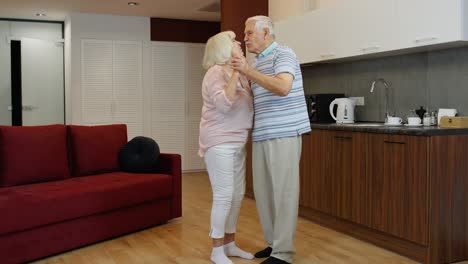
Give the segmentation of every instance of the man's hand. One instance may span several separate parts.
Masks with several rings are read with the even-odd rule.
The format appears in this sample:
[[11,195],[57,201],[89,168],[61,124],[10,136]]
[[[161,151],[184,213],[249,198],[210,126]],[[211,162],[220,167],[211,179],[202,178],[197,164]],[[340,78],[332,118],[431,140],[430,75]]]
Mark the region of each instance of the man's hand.
[[247,62],[245,57],[234,56],[229,64],[233,69],[238,71],[246,76],[250,80],[256,83],[262,87],[279,96],[287,96],[292,88],[292,83],[294,78],[292,74],[288,73],[280,73],[275,76],[268,76],[250,68]]
[[229,65],[235,70],[236,70],[245,75],[249,69],[249,66],[245,57],[243,56],[237,56],[233,57]]

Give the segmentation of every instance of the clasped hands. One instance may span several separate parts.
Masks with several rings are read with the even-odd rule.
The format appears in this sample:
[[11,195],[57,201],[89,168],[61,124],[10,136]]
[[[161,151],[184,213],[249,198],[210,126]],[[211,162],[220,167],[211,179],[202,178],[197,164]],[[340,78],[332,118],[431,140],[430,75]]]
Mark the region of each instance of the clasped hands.
[[249,66],[245,57],[246,56],[240,55],[235,55],[237,56],[233,56],[229,64],[233,70],[237,71],[245,75],[245,73],[249,70]]

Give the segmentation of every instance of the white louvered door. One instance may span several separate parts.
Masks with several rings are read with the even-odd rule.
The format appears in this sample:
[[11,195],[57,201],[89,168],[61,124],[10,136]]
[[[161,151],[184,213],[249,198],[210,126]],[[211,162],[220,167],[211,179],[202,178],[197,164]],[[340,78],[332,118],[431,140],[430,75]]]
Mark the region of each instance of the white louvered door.
[[168,153],[176,153],[182,155],[183,165],[184,170],[186,166],[185,157],[185,132],[186,128],[185,123],[185,113],[186,109],[185,105],[186,75],[185,59],[186,54],[184,44],[178,43],[152,42],[152,76],[151,99],[151,137],[158,143],[161,152]]
[[125,123],[127,126],[127,132],[129,140],[136,136],[141,136],[143,132],[142,129],[143,111],[142,96],[142,43],[131,41],[115,41],[113,50],[114,66],[113,70],[114,74],[113,97],[113,121],[117,123]]
[[122,123],[127,125],[128,140],[142,134],[143,107],[142,88],[142,43],[138,41],[87,40],[82,40],[82,111],[83,123],[92,125],[99,124],[103,124]]
[[202,66],[202,62],[203,58],[205,45],[201,44],[187,44],[187,89],[186,93],[187,97],[187,124],[186,135],[187,139],[186,168],[188,170],[201,170],[205,169],[205,164],[202,158],[198,156],[199,142],[199,126],[203,102],[202,97],[202,83],[205,72]]
[[113,45],[111,40],[82,40],[81,58],[82,92],[82,113],[83,123],[88,124],[107,124],[112,122],[113,73]]

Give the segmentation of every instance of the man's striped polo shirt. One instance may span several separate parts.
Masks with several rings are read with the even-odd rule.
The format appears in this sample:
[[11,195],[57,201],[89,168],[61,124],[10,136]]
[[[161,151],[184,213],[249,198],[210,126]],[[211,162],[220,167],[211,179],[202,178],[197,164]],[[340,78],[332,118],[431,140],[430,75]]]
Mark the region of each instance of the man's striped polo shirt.
[[276,138],[296,136],[311,131],[304,94],[303,81],[300,66],[295,54],[291,49],[273,42],[270,46],[257,56],[254,66],[257,71],[269,76],[275,76],[281,73],[290,73],[294,77],[291,92],[286,96],[279,96],[274,94],[260,86],[256,83],[252,81],[252,88],[254,96],[254,117],[253,142]]

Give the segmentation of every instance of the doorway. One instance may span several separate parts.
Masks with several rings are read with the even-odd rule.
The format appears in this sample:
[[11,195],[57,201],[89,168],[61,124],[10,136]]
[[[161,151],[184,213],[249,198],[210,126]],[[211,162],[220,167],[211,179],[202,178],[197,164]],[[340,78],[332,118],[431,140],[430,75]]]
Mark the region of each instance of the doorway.
[[64,76],[63,23],[51,22],[10,21],[0,20],[0,36],[7,40],[5,44],[0,44],[0,78],[4,80],[0,82],[0,125],[12,125],[17,126],[57,124],[65,124]]

